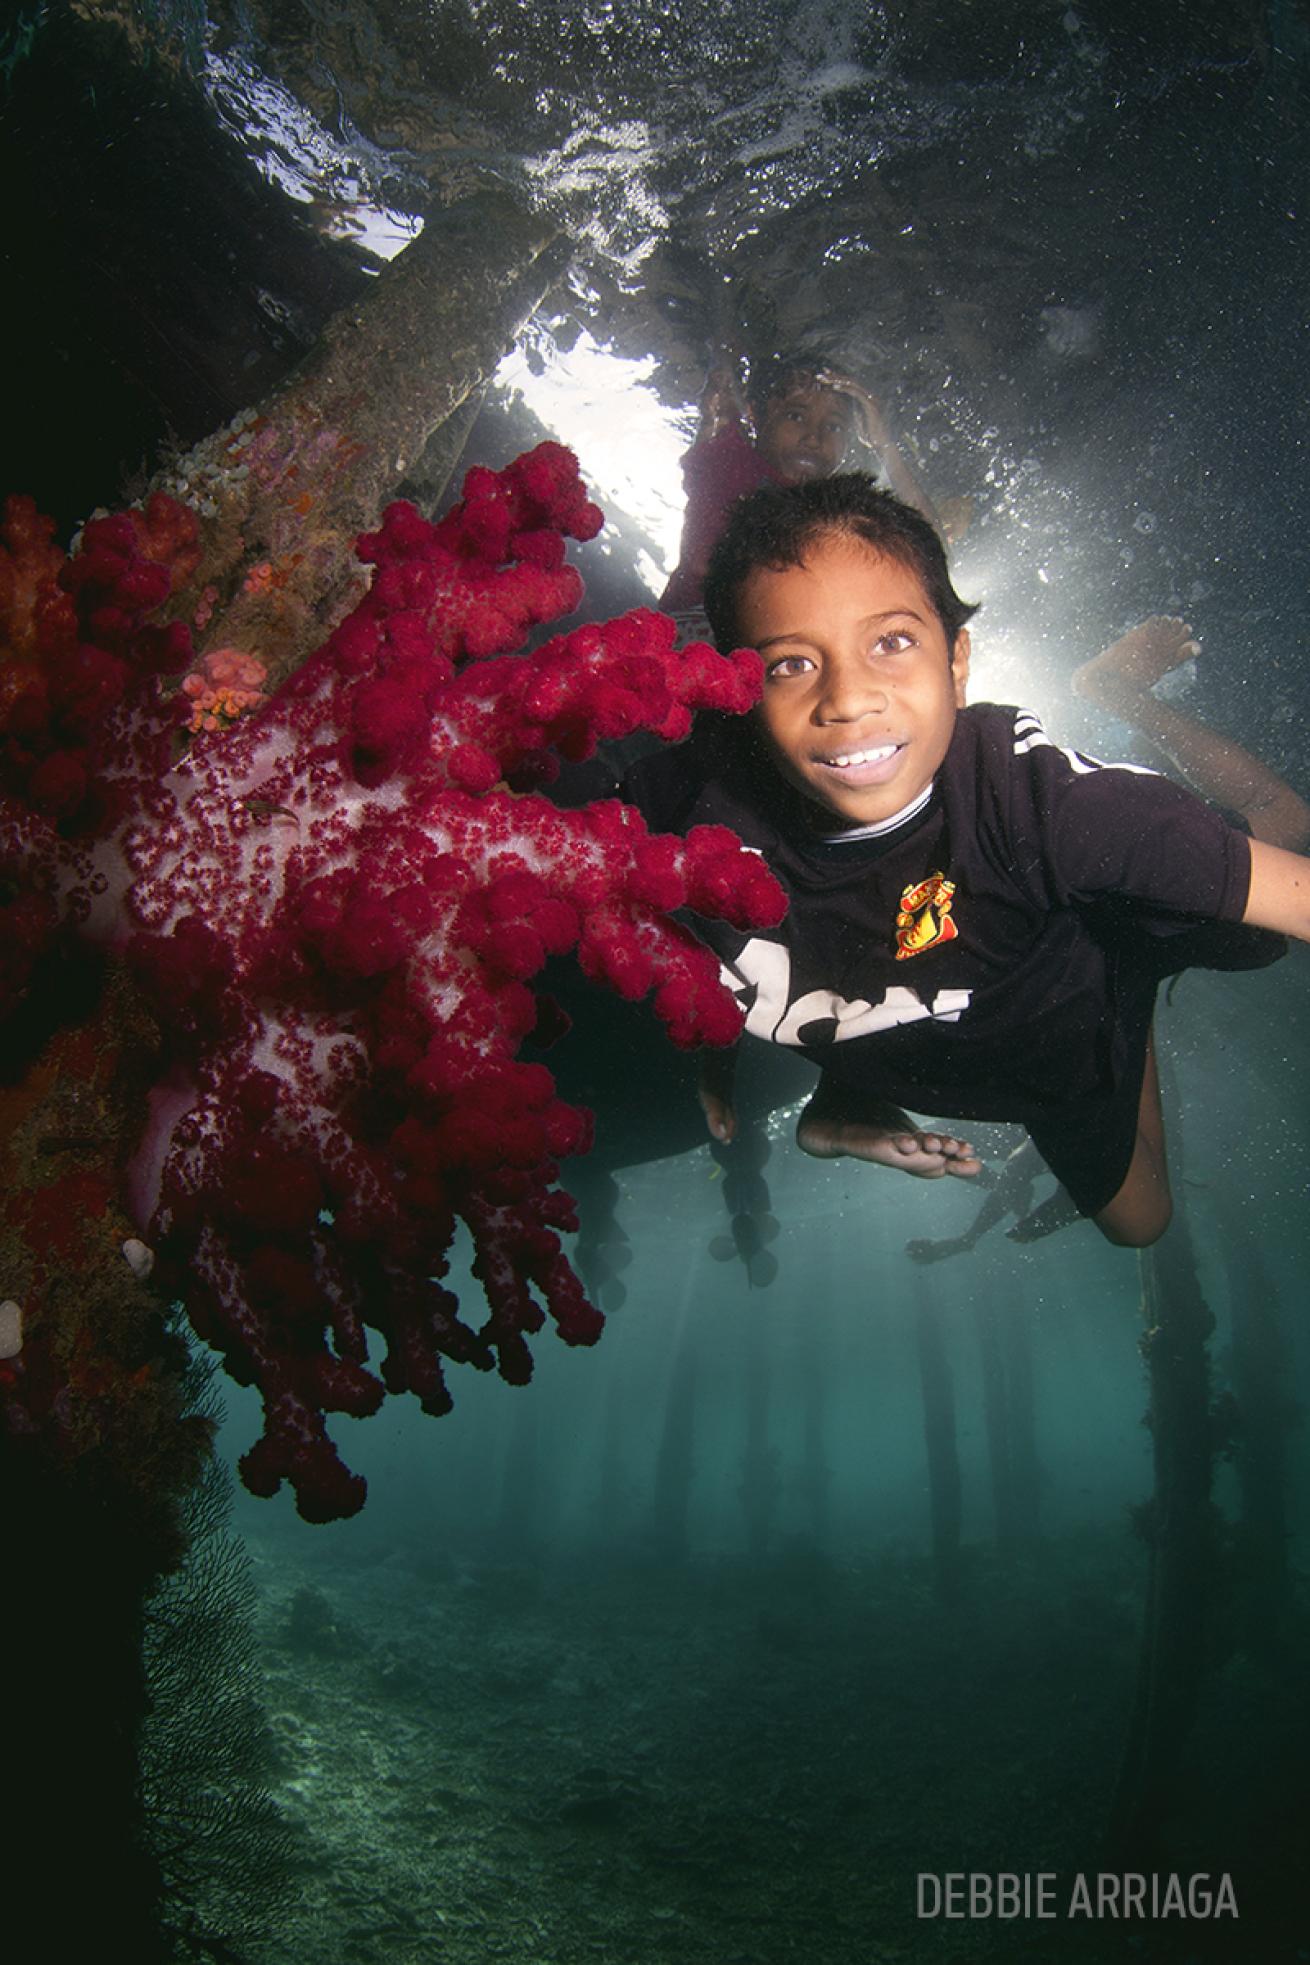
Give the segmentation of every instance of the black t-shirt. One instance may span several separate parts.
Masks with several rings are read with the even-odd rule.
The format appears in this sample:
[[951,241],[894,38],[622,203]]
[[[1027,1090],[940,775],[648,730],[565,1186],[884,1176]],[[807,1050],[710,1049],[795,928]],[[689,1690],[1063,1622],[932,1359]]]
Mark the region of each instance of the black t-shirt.
[[778,928],[747,935],[721,922],[695,920],[696,931],[716,950],[755,1035],[795,1047],[856,1093],[934,1115],[1022,1122],[1083,1213],[1096,1213],[1118,1192],[1132,1155],[1147,1040],[1158,981],[1186,966],[1256,967],[1283,952],[1282,939],[1238,926],[1249,886],[1249,843],[1243,831],[1196,796],[1153,772],[1096,761],[1053,744],[1035,714],[983,703],[960,712],[948,752],[924,806],[895,829],[875,837],[822,836],[812,824],[813,809],[757,751],[749,726],[737,719],[704,720],[686,743],[635,765],[623,788],[654,830],[684,833],[695,823],[726,823],[764,857],[790,896],[789,912]]

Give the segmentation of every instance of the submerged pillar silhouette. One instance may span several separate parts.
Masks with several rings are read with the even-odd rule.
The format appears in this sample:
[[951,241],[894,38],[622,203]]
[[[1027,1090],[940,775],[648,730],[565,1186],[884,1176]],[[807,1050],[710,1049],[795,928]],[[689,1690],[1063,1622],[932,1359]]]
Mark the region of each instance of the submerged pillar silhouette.
[[817,1546],[824,1547],[829,1538],[832,1473],[826,1450],[827,1397],[830,1384],[829,1352],[824,1340],[823,1325],[826,1321],[827,1301],[821,1296],[814,1302],[795,1350],[792,1371],[793,1384],[798,1381],[802,1418],[802,1457],[800,1473],[800,1490],[809,1534]]
[[142,1647],[145,1604],[161,1570],[143,1551],[140,1516],[117,1495],[84,1480],[66,1483],[46,1477],[42,1466],[0,1456],[5,1498],[5,1566],[7,1597],[0,1660],[9,1692],[5,1725],[6,1859],[14,1904],[25,1902],[48,1957],[94,1958],[109,1928],[139,1965],[162,1965],[175,1955],[162,1930],[162,1882],[140,1799],[138,1740],[149,1706]]
[[[141,1965],[159,1955],[155,1875],[143,1849],[136,1731],[144,1709],[139,1642],[145,1596],[185,1551],[175,1512],[204,1461],[209,1424],[182,1416],[183,1343],[162,1338],[162,1305],[142,1279],[145,1251],[117,1204],[120,1176],[136,1145],[160,1039],[139,995],[114,971],[107,990],[33,1002],[6,1038],[0,1118],[0,1247],[8,1296],[67,1307],[66,1404],[58,1403],[57,1464],[46,1462],[41,1437],[0,1440],[0,1475],[20,1520],[6,1540],[6,1586],[23,1617],[8,1619],[0,1650],[13,1710],[6,1737],[6,1777],[23,1804],[7,1853],[32,1903],[39,1903],[52,1952],[88,1956],[104,1936],[104,1917]],[[257,650],[273,684],[294,669],[342,614],[359,577],[352,547],[442,419],[481,381],[559,270],[562,253],[550,224],[528,215],[504,192],[484,191],[436,215],[363,300],[332,320],[316,350],[275,396],[202,443],[166,475],[169,486],[202,513],[202,558],[192,585],[175,596],[169,615],[204,631],[204,644]],[[68,1891],[69,1850],[75,1851],[81,1885]]]
[[694,1283],[694,1272],[687,1282],[669,1376],[655,1468],[651,1521],[652,1541],[657,1554],[668,1560],[682,1562],[688,1553],[687,1518],[695,1462],[694,1451],[699,1363],[690,1306]]
[[1147,1366],[1154,1475],[1153,1496],[1137,1514],[1149,1551],[1148,1579],[1136,1688],[1127,1743],[1110,1812],[1109,1839],[1113,1851],[1134,1861],[1148,1858],[1172,1805],[1182,1749],[1194,1720],[1205,1664],[1214,1557],[1214,1513],[1211,1501],[1213,1434],[1208,1340],[1215,1322],[1202,1293],[1186,1219],[1177,1213],[1166,1237],[1140,1255],[1146,1329],[1139,1345]]
[[521,1394],[515,1401],[503,1460],[496,1541],[503,1550],[518,1556],[537,1552],[540,1548],[542,1527],[541,1508],[543,1489],[540,1436],[540,1400],[526,1388],[516,1388]]
[[626,1545],[631,1491],[629,1457],[632,1414],[627,1383],[612,1366],[606,1374],[601,1437],[592,1492],[592,1518],[597,1539],[603,1544]]
[[743,1371],[745,1395],[745,1432],[739,1493],[745,1519],[747,1548],[752,1559],[762,1559],[766,1554],[776,1526],[779,1484],[777,1449],[770,1444],[770,1380],[768,1348],[769,1331],[763,1308],[752,1306],[748,1313],[749,1322],[744,1344]]
[[1001,1347],[1008,1391],[1009,1446],[1011,1485],[1011,1524],[1016,1541],[1024,1543],[1035,1541],[1039,1530],[1041,1469],[1037,1449],[1036,1415],[1032,1359],[1032,1310],[1029,1304],[1012,1295],[1000,1311]]
[[463,402],[449,413],[431,432],[419,457],[395,491],[395,496],[410,500],[428,519],[436,519],[446,501],[446,494],[486,398],[487,388],[485,384],[474,387]]
[[456,424],[448,446],[433,436],[483,384],[567,262],[568,248],[553,222],[531,213],[502,188],[481,188],[452,206],[431,210],[418,237],[389,265],[363,297],[332,317],[313,351],[281,386],[158,475],[154,482],[201,514],[201,562],[193,582],[177,599],[178,615],[197,624],[200,653],[222,646],[257,652],[273,687],[322,641],[367,584],[353,544],[412,473],[430,497],[434,483],[457,462],[450,448],[466,434]]
[[996,1541],[1004,1550],[1033,1539],[1037,1530],[1037,1468],[1031,1358],[1026,1307],[1012,1299],[1000,1305],[984,1294],[975,1306],[974,1317],[979,1346],[983,1403]]
[[954,1385],[944,1343],[941,1305],[921,1279],[914,1306],[915,1335],[922,1396],[929,1494],[932,1551],[937,1592],[944,1599],[950,1599],[958,1590],[962,1504],[961,1478],[957,1445]]
[[973,1315],[979,1347],[982,1397],[996,1541],[1003,1549],[1013,1545],[1015,1538],[1015,1506],[1009,1389],[1002,1350],[999,1315],[996,1304],[984,1294],[974,1306]]
[[1288,1432],[1301,1421],[1301,1409],[1291,1396],[1292,1360],[1280,1321],[1278,1291],[1258,1243],[1225,1215],[1224,1246],[1232,1331],[1232,1387],[1237,1405],[1235,1455],[1240,1501],[1238,1535],[1240,1603],[1239,1620],[1244,1644],[1264,1653],[1277,1647],[1289,1602],[1287,1551],[1286,1450]]

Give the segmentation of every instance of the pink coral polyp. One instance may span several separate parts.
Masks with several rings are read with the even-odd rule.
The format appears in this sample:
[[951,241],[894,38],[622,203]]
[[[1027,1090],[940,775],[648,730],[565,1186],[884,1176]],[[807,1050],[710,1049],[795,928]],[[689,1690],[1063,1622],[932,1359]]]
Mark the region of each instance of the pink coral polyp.
[[[429,1413],[449,1409],[442,1360],[472,1364],[522,1384],[532,1371],[527,1339],[550,1317],[567,1343],[592,1343],[602,1323],[566,1261],[559,1234],[577,1226],[556,1163],[590,1145],[591,1116],[562,1104],[546,1068],[517,1059],[524,1038],[552,1023],[528,987],[548,957],[573,951],[585,972],[632,999],[650,992],[675,1044],[732,1041],[741,1021],[709,951],[668,915],[682,906],[756,926],[781,917],[782,895],[760,861],[719,828],[658,840],[618,801],[566,812],[523,788],[607,738],[644,728],[677,739],[700,707],[743,712],[759,693],[758,657],[674,646],[673,624],[647,611],[555,638],[531,655],[517,654],[532,627],[577,604],[581,582],[563,562],[563,539],[592,537],[601,523],[567,450],[546,443],[502,472],[471,471],[460,504],[436,526],[399,504],[359,546],[378,571],[362,604],[293,678],[226,732],[199,735],[177,756],[178,721],[194,694],[160,691],[158,660],[187,655],[185,631],[146,629],[139,613],[190,549],[186,516],[157,506],[88,527],[79,557],[57,569],[47,535],[24,506],[10,528],[31,575],[9,578],[10,613],[57,648],[44,754],[18,735],[30,680],[0,699],[6,792],[1,869],[23,889],[11,912],[28,941],[13,989],[53,927],[124,949],[156,1001],[174,1056],[130,1178],[137,1214],[200,1333],[264,1399],[265,1431],[240,1464],[246,1485],[263,1495],[290,1481],[302,1516],[322,1522],[357,1510],[365,1485],[341,1464],[324,1416],[374,1412],[387,1392],[413,1391]],[[466,1223],[489,1313],[475,1330],[444,1280],[455,1222]],[[66,597],[93,602],[106,640],[84,657]],[[59,822],[93,804],[114,817],[95,839],[64,837]],[[385,1345],[378,1378],[370,1368],[370,1328]],[[237,670],[206,682],[248,686],[259,678]],[[95,721],[95,745],[70,742]]]

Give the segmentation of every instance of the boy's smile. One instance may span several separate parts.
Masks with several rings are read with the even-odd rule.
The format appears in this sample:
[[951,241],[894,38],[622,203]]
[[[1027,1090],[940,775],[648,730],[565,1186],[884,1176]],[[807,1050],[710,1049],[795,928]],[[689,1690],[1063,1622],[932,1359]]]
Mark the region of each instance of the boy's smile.
[[919,577],[910,567],[842,531],[819,537],[799,567],[755,569],[742,586],[736,615],[742,641],[759,649],[765,664],[764,694],[758,712],[775,760],[790,782],[846,825],[873,825],[902,811],[928,786],[945,756],[965,694],[970,638],[962,629],[953,647]]

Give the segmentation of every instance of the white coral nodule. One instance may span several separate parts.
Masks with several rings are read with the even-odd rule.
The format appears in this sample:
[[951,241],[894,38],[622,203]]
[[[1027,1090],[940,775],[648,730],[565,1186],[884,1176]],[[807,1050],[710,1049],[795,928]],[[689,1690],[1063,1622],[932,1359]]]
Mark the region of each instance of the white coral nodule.
[[143,1281],[149,1277],[155,1265],[155,1255],[153,1250],[138,1238],[128,1238],[121,1244],[121,1252],[136,1279]]
[[16,1301],[9,1299],[0,1304],[0,1360],[8,1360],[18,1356],[22,1348],[22,1308]]

